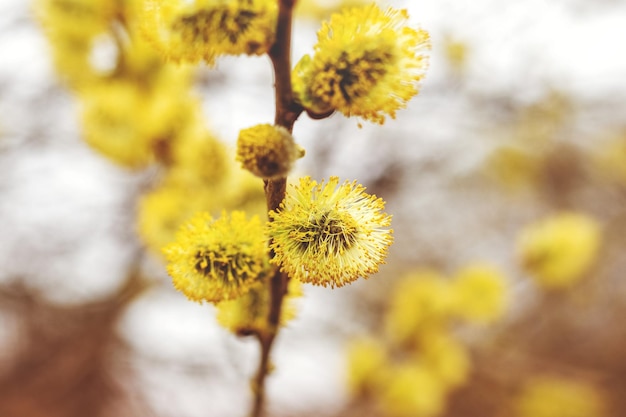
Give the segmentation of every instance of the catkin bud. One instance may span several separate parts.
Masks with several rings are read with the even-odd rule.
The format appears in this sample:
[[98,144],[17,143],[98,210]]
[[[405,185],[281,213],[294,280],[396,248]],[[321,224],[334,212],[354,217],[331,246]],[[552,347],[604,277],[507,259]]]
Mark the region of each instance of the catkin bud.
[[236,160],[241,163],[243,168],[264,179],[274,179],[286,176],[296,160],[304,155],[304,150],[295,143],[293,137],[284,127],[267,124],[260,124],[240,131],[237,143],[237,151]]

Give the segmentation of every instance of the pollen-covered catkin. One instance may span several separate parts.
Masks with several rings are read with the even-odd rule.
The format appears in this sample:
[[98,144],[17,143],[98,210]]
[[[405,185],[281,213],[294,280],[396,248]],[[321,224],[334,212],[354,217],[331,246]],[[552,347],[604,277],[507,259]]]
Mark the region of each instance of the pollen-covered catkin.
[[430,48],[429,34],[425,30],[412,28],[407,25],[408,15],[406,10],[398,10],[390,7],[384,10],[374,4],[368,6],[347,8],[331,17],[318,32],[318,42],[313,56],[305,55],[296,65],[292,74],[294,92],[299,102],[311,113],[321,114],[336,110],[347,116],[356,116],[380,124],[384,123],[386,115],[395,118],[396,111],[405,107],[408,101],[417,94],[428,64],[428,52]]
[[521,233],[518,239],[518,251],[521,263],[525,269],[538,284],[547,289],[565,288],[579,281],[590,269],[598,256],[601,240],[601,227],[593,218],[579,213],[565,212],[541,220],[526,227]]
[[141,28],[144,35],[168,60],[195,63],[201,61],[213,66],[217,57],[224,55],[261,55],[267,52],[274,41],[277,15],[277,2],[272,0],[198,0],[191,2],[180,0],[144,0],[141,16]]
[[241,163],[242,167],[258,177],[265,179],[274,179],[287,176],[295,161],[304,155],[304,150],[297,145],[288,130],[281,126],[275,126],[268,124],[260,124],[240,131],[237,143],[237,151],[236,160]]
[[331,177],[327,183],[318,183],[309,177],[302,177],[297,185],[291,187],[279,209],[269,213],[271,220],[267,225],[272,247],[276,255],[271,262],[277,264],[294,279],[323,286],[339,287],[378,271],[379,265],[384,262],[388,248],[392,242],[392,230],[387,228],[391,222],[391,216],[383,212],[384,206],[383,200],[365,192],[365,187],[354,182],[345,182],[340,185],[338,177]]
[[210,214],[203,212],[198,213],[180,228],[175,241],[163,249],[167,259],[167,268],[175,287],[193,301],[217,302],[236,298],[246,293],[260,278],[267,266],[266,260],[266,250],[261,222],[258,216],[247,219],[244,212],[235,211],[230,214],[224,212],[219,219],[213,219]]

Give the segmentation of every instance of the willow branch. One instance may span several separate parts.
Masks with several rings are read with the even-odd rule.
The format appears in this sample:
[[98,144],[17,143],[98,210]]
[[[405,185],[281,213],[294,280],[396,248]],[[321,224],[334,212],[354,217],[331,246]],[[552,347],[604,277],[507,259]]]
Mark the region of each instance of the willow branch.
[[275,81],[275,101],[276,105],[275,124],[284,127],[291,133],[295,122],[304,109],[294,101],[291,82],[291,63],[290,59],[291,49],[291,37],[293,8],[297,0],[279,0],[279,11],[276,34],[276,41],[269,51],[269,55],[273,64]]
[[[274,71],[275,87],[275,103],[276,107],[275,120],[275,125],[285,127],[291,134],[295,122],[304,109],[294,102],[291,81],[291,64],[290,60],[292,21],[293,10],[296,0],[279,0],[279,9],[276,32],[276,40],[269,52]],[[265,381],[270,369],[270,353],[279,327],[283,301],[287,291],[288,277],[276,267],[270,279],[270,306],[267,321],[268,326],[266,332],[259,333],[257,336],[261,346],[261,352],[258,370],[252,382],[254,401],[251,416],[258,417],[262,415],[265,399]],[[278,209],[285,196],[286,188],[286,178],[265,181],[265,192],[268,211]],[[270,257],[274,256],[274,252],[270,252]]]

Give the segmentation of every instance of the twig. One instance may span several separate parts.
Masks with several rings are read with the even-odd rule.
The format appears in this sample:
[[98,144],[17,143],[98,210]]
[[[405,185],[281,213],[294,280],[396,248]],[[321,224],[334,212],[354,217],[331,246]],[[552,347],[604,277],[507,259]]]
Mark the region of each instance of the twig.
[[[290,61],[291,45],[291,32],[293,9],[296,0],[280,0],[276,34],[276,40],[269,53],[274,68],[275,86],[275,102],[276,106],[275,125],[284,127],[291,133],[295,122],[303,110],[301,106],[294,102],[291,83],[291,65]],[[265,397],[265,382],[270,369],[270,353],[279,328],[283,300],[287,291],[288,277],[276,267],[270,281],[270,306],[267,321],[268,326],[266,330],[257,334],[261,349],[259,364],[257,372],[252,382],[254,401],[250,417],[260,417],[263,412]],[[285,197],[286,187],[286,178],[265,181],[265,191],[268,211],[276,210]],[[270,252],[270,257],[274,257],[274,253]]]

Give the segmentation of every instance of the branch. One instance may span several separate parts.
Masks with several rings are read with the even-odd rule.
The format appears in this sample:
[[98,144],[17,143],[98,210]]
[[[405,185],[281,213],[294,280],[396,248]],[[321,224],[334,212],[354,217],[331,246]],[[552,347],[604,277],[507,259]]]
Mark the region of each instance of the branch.
[[[294,101],[291,82],[291,64],[290,60],[292,21],[293,10],[296,0],[279,0],[279,10],[276,33],[276,40],[269,52],[274,71],[275,83],[275,103],[276,107],[275,120],[275,125],[285,127],[291,134],[295,122],[304,109]],[[257,372],[252,382],[254,402],[250,417],[258,417],[262,416],[265,399],[265,381],[270,369],[270,353],[279,328],[283,301],[286,293],[289,277],[276,267],[269,282],[270,288],[270,306],[267,321],[268,327],[266,331],[257,334],[261,349],[259,365]],[[275,180],[268,180],[264,181],[267,206],[268,211],[278,209],[285,196],[286,188],[286,177]],[[274,252],[270,251],[270,258],[274,256]]]

